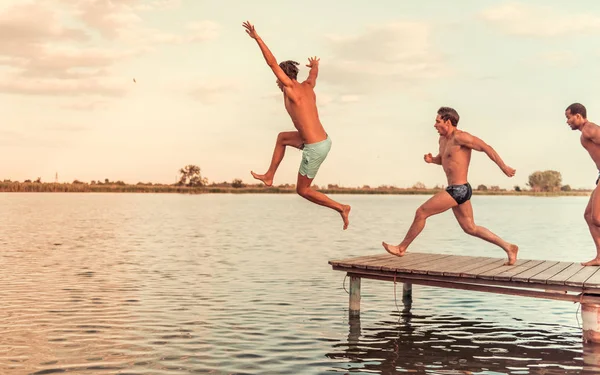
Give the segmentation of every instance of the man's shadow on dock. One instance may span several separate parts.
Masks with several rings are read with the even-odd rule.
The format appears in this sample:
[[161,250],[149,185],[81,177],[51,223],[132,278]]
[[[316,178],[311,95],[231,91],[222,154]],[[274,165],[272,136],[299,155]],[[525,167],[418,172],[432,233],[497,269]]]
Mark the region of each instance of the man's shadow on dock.
[[395,374],[401,371],[422,373],[465,374],[487,372],[507,373],[520,369],[529,373],[550,374],[600,374],[600,345],[584,345],[577,336],[551,325],[530,327],[524,326],[521,330],[480,319],[470,319],[459,316],[441,315],[416,315],[411,312],[412,299],[405,297],[403,305],[390,315],[396,320],[383,321],[376,327],[362,329],[359,316],[349,318],[348,341],[334,344],[332,353],[325,354],[328,358],[346,361],[344,369],[351,373],[350,368],[363,369],[369,372],[384,374]]

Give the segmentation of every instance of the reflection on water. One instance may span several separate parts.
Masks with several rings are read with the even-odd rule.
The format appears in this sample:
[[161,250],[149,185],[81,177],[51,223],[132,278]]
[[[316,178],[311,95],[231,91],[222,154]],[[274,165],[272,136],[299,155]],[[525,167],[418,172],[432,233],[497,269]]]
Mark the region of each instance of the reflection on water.
[[343,368],[352,373],[369,373],[392,374],[400,372],[433,373],[492,373],[497,372],[519,374],[579,373],[583,370],[590,373],[600,373],[600,345],[586,345],[583,357],[581,340],[575,335],[554,332],[552,326],[530,328],[524,321],[522,329],[514,329],[479,319],[471,319],[455,316],[435,315],[413,315],[406,306],[401,313],[392,315],[396,320],[381,321],[375,326],[361,328],[360,318],[350,318],[348,338],[346,342],[333,345],[333,350],[327,354],[328,358],[342,360],[349,365]]
[[[327,260],[382,253],[381,240],[394,241],[402,237],[424,196],[347,196],[339,198],[353,206],[350,230],[342,232],[340,216],[295,196],[237,195],[100,194],[10,194],[0,194],[0,363],[0,375],[72,373],[88,375],[139,374],[253,374],[440,373],[533,374],[591,372],[600,361],[600,350],[582,347],[576,315],[577,305],[570,303],[414,286],[412,305],[396,313],[392,283],[366,280],[362,283],[361,319],[348,321],[348,296],[343,290],[344,273],[331,270]],[[587,198],[474,197],[475,220],[521,246],[521,255],[530,259],[587,260],[594,249],[582,216]],[[503,256],[501,249],[463,234],[451,213],[433,218],[413,245],[412,251],[481,256]]]

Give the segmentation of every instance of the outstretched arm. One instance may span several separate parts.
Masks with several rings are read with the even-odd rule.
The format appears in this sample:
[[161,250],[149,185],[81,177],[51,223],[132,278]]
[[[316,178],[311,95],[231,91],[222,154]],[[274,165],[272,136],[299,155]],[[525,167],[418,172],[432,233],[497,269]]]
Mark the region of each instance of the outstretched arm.
[[470,148],[474,150],[486,153],[489,158],[496,163],[505,174],[509,177],[513,177],[516,171],[512,168],[506,165],[496,151],[482,140],[472,135],[465,132],[461,132],[456,135],[456,140],[459,145]]
[[309,58],[309,62],[306,66],[310,68],[309,74],[308,77],[305,82],[307,83],[314,88],[316,84],[316,80],[318,75],[318,69],[320,58],[315,57],[313,58]]
[[246,31],[251,38],[255,39],[259,46],[267,63],[281,83],[286,87],[292,87],[292,81],[279,66],[275,58],[264,42],[257,33],[254,27],[251,23],[247,21],[242,24],[246,29]]

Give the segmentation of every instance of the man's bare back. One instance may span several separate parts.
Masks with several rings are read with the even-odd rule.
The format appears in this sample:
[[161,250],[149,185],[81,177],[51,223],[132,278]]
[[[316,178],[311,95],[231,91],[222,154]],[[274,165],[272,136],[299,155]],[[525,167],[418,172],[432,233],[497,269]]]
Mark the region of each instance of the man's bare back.
[[596,136],[600,134],[600,126],[592,122],[588,121],[580,129],[582,133],[580,139],[582,145],[588,152],[590,156],[594,162],[598,170],[600,171],[600,144],[597,143]]
[[294,81],[291,88],[283,88],[284,96],[284,101],[285,107],[296,129],[297,129],[305,143],[310,144],[319,142],[327,138],[327,134],[324,129],[320,121],[316,104],[316,96],[313,87],[308,81],[301,82]]

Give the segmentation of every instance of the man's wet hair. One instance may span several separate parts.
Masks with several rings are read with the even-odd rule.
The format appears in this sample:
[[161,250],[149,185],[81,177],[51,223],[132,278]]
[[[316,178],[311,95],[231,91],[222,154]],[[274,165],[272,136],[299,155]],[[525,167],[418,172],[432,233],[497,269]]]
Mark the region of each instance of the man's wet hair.
[[569,110],[572,116],[573,115],[579,114],[585,119],[586,119],[587,113],[586,107],[583,105],[579,103],[573,103],[567,107],[565,111]]
[[450,120],[451,124],[456,128],[460,118],[456,110],[452,108],[448,107],[440,107],[437,113],[442,119],[444,121]]
[[285,60],[287,61],[282,61],[279,65],[280,67],[285,73],[288,77],[292,79],[297,80],[297,77],[299,70],[297,66],[299,63],[295,61],[289,60]]

